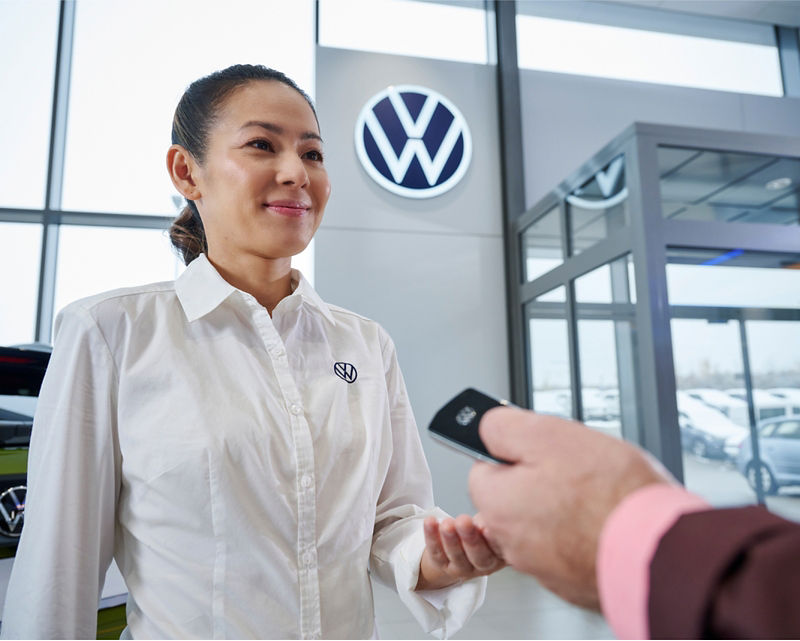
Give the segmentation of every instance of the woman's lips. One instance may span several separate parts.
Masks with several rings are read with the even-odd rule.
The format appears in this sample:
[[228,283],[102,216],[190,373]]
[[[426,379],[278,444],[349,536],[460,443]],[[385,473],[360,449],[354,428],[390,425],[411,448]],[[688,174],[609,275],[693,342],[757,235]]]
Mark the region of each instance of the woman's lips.
[[267,203],[267,207],[280,214],[288,216],[300,216],[306,213],[309,209],[310,205],[298,201],[282,200],[278,200]]

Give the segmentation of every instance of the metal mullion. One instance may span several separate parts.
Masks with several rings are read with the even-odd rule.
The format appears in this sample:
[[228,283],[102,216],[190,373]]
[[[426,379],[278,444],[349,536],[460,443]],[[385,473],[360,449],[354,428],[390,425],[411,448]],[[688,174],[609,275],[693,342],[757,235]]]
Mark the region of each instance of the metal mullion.
[[566,271],[568,275],[564,280],[566,299],[565,305],[568,337],[568,354],[570,366],[570,381],[572,389],[571,397],[573,418],[579,421],[583,419],[582,396],[576,310],[574,290],[574,277],[570,277],[569,272],[574,266],[574,257],[571,257],[572,249],[572,240],[569,232],[570,226],[570,212],[566,202],[562,200],[560,211],[560,219],[562,239],[562,248],[566,262],[560,267],[567,267]]
[[75,10],[75,0],[61,0],[58,39],[56,53],[47,181],[46,185],[45,208],[42,221],[43,227],[36,325],[36,340],[45,343],[50,341],[54,311],[56,271],[58,243],[58,222],[54,214],[61,209],[67,120]]
[[800,226],[790,225],[777,225],[761,223],[733,223],[694,221],[666,220],[662,226],[665,243],[669,246],[690,248],[721,249],[740,249],[752,251],[779,252],[795,253],[800,245]]
[[800,97],[800,48],[798,44],[798,28],[775,25],[776,44],[778,49],[784,95],[788,97]]
[[0,222],[15,223],[41,224],[44,219],[44,212],[41,210],[17,210],[10,208],[0,209]]
[[742,319],[752,321],[800,321],[800,309],[780,308],[725,307],[701,306],[670,306],[671,317],[685,319],[702,319],[712,321],[726,321]]
[[517,62],[516,19],[516,2],[512,0],[494,0],[497,55],[497,86],[498,110],[501,147],[501,170],[502,182],[506,289],[509,344],[510,396],[512,401],[521,406],[526,397],[527,379],[525,349],[526,343],[523,324],[524,311],[520,302],[521,264],[521,247],[516,222],[525,209],[524,157],[522,147],[521,99],[519,73]]
[[765,497],[760,470],[761,464],[761,460],[758,439],[757,422],[755,412],[755,404],[754,399],[746,329],[744,319],[739,319],[739,324],[743,363],[743,372],[750,424],[750,433],[753,455],[753,459],[759,463],[759,467],[756,473],[756,487],[757,499],[759,504],[765,504]]
[[[569,258],[562,264],[532,281],[525,283],[521,286],[521,299],[523,304],[542,294],[570,281],[594,269],[629,253],[631,245],[631,229],[627,227],[616,232],[604,240],[590,247],[579,254]],[[562,214],[562,219],[566,217],[567,213],[565,210]],[[562,235],[566,231],[562,227]]]
[[626,157],[626,168],[631,201],[632,251],[636,273],[637,305],[636,319],[639,383],[642,423],[640,432],[643,446],[654,454],[678,480],[683,481],[683,466],[678,419],[677,403],[666,276],[667,255],[663,232],[666,226],[661,215],[657,150],[657,139],[642,134],[634,140]]

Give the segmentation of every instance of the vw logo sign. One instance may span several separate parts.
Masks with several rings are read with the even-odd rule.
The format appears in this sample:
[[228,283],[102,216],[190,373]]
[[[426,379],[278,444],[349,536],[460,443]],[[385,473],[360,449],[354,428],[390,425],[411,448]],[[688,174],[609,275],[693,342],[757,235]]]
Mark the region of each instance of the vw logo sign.
[[12,537],[16,538],[20,536],[23,524],[26,496],[27,490],[26,486],[17,486],[6,489],[0,496],[0,533],[8,537]]
[[430,89],[413,85],[401,85],[387,88],[371,98],[362,109],[357,121],[355,133],[356,152],[362,165],[370,176],[381,186],[394,193],[405,197],[421,199],[440,195],[453,188],[464,176],[471,160],[472,144],[470,132],[463,115],[447,98]]

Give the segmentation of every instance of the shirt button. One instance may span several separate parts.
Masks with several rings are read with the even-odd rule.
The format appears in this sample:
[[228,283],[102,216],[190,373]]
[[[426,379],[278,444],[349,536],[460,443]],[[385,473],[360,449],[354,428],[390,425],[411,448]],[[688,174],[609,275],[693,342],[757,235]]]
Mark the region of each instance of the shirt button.
[[302,558],[303,562],[306,566],[310,566],[314,563],[315,559],[315,555],[311,552],[306,552],[303,556]]
[[302,414],[302,409],[299,405],[295,404],[292,404],[290,408],[290,412],[295,415],[299,415]]
[[301,484],[303,488],[310,488],[313,482],[312,478],[308,475],[304,475],[301,480]]
[[270,352],[273,357],[278,357],[282,355],[283,351],[282,347],[278,346],[276,346],[272,348]]
[[312,633],[305,635],[305,639],[310,640],[314,640],[318,639],[318,636],[316,634]]

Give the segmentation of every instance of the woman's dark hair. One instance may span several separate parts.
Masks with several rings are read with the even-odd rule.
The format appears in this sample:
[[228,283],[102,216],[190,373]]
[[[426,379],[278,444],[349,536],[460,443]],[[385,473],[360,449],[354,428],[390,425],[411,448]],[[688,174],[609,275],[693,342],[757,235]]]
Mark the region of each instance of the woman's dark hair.
[[[256,81],[277,81],[289,86],[305,98],[316,118],[316,112],[310,97],[291,79],[279,71],[260,65],[240,65],[231,66],[196,80],[185,91],[175,111],[172,126],[172,142],[185,148],[199,164],[205,160],[210,132],[226,100],[239,88]],[[195,202],[187,200],[187,205],[173,222],[169,230],[170,239],[175,249],[187,265],[199,255],[207,252],[207,243],[204,228]]]

